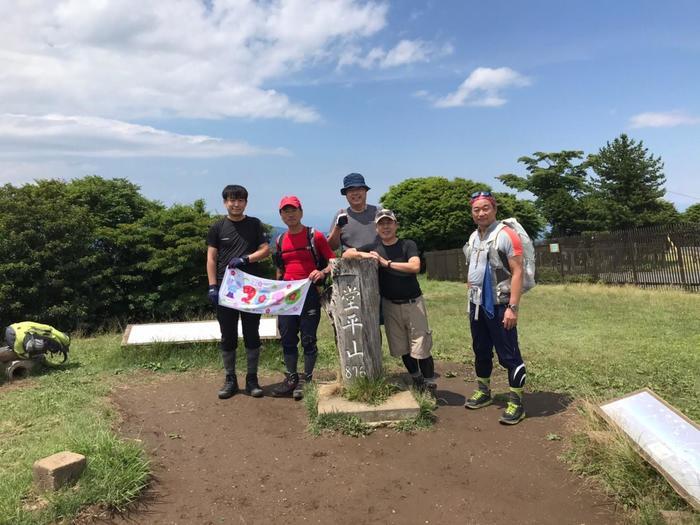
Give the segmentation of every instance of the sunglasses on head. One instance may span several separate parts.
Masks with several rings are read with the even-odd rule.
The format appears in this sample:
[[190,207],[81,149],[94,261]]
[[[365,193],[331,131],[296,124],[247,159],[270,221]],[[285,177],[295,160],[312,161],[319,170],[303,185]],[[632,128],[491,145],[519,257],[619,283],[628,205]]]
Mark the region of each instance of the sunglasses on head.
[[472,199],[483,196],[486,197],[492,197],[492,192],[488,191],[478,191],[473,193],[472,192],[471,197]]

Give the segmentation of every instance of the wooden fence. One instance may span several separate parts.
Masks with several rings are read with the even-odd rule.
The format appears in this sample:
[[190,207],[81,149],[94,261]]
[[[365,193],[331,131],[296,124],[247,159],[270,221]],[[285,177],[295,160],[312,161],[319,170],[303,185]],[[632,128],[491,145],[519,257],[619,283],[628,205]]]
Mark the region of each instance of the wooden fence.
[[[677,224],[668,226],[659,226],[554,239],[536,243],[536,256],[537,280],[541,282],[557,282],[574,280],[618,284],[633,284],[643,287],[680,287],[687,290],[700,292],[700,224]],[[467,281],[466,264],[462,249],[425,252],[426,268],[429,279]]]

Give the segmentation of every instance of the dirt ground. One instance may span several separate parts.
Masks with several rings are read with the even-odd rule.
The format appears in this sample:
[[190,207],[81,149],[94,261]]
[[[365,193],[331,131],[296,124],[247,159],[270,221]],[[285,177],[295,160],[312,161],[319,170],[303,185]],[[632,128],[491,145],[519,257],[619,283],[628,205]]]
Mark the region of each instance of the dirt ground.
[[[437,422],[432,430],[407,434],[381,428],[365,439],[338,435],[315,437],[306,432],[307,418],[303,403],[269,397],[256,399],[240,394],[222,402],[215,396],[222,380],[219,374],[181,374],[153,383],[124,386],[115,391],[112,398],[123,414],[122,434],[142,440],[152,459],[155,478],[146,496],[130,513],[107,520],[111,524],[263,524],[283,522],[349,524],[576,524],[604,524],[620,522],[610,501],[583,484],[558,457],[569,434],[567,422],[576,416],[566,397],[542,392],[526,395],[527,420],[511,428],[497,422],[502,408],[494,405],[477,411],[466,411],[462,404],[471,387],[459,377],[439,379]],[[267,395],[278,377],[261,378]],[[562,441],[546,439],[552,433],[564,437]]]

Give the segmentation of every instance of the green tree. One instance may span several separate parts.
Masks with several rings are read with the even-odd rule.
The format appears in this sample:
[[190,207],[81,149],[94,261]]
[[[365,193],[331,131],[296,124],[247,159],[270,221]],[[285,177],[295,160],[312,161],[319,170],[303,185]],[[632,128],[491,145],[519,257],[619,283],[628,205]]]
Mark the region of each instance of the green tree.
[[86,274],[95,266],[96,258],[93,248],[95,221],[87,208],[73,205],[64,182],[52,180],[40,180],[18,188],[8,184],[0,189],[0,263],[0,326],[24,320],[36,320],[51,323],[62,329],[72,329],[87,317],[89,306],[85,298],[92,294],[92,289],[85,279]]
[[588,162],[584,160],[578,163],[574,162],[583,159],[583,151],[567,150],[559,152],[535,152],[532,157],[524,156],[517,160],[524,165],[527,172],[526,177],[513,174],[505,174],[495,177],[507,186],[518,191],[528,191],[535,196],[535,205],[551,227],[550,236],[555,237],[573,235],[589,230],[599,229],[589,216],[588,209],[585,198],[591,189],[587,181]]
[[[395,212],[400,223],[399,233],[401,237],[415,240],[421,250],[427,251],[456,248],[462,246],[475,227],[471,217],[469,202],[471,194],[476,191],[490,191],[487,185],[460,178],[451,180],[441,177],[428,177],[426,178],[411,178],[391,187],[381,198],[381,203]],[[499,203],[498,214],[499,218],[515,216],[532,236],[536,237],[543,228],[543,220],[530,202],[519,200],[509,194],[495,194]]]
[[589,155],[588,162],[594,173],[592,180],[598,207],[605,209],[606,225],[608,230],[663,224],[674,221],[679,217],[672,204],[661,199],[665,193],[664,185],[665,179],[662,159],[649,153],[642,141],[636,142],[624,133],[599,150],[597,154]]
[[689,206],[683,213],[681,217],[683,221],[690,222],[700,223],[700,203]]
[[44,180],[18,187],[7,184],[0,189],[0,326],[23,320],[35,320],[51,324],[63,330],[93,330],[104,326],[132,321],[182,319],[211,312],[203,294],[206,289],[205,256],[205,239],[208,228],[215,218],[206,212],[202,200],[189,205],[164,206],[140,195],[138,187],[123,179],[108,180],[92,176],[72,181]]

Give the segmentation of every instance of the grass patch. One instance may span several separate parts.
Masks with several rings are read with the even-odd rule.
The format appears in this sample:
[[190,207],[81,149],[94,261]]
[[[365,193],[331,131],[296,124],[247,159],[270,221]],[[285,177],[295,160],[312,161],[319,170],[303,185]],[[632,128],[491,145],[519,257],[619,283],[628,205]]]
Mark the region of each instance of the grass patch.
[[389,381],[385,376],[373,379],[366,377],[358,377],[351,381],[342,388],[342,396],[349,400],[376,406],[382,404],[392,395],[400,390],[398,385]]
[[649,525],[665,523],[659,510],[679,509],[688,511],[692,510],[672,488],[661,475],[638,454],[629,440],[622,431],[612,428],[596,413],[593,402],[585,401],[579,409],[582,423],[565,455],[566,460],[570,463],[574,472],[597,480],[607,493],[616,499],[628,513],[632,522]]
[[[26,381],[25,387],[2,394],[3,419],[0,425],[0,463],[2,470],[0,477],[0,524],[7,525],[52,523],[62,519],[70,521],[83,507],[95,504],[110,508],[121,509],[136,498],[147,484],[149,476],[149,465],[140,445],[119,438],[112,431],[110,423],[113,419],[111,408],[103,399],[108,390],[104,383],[87,377],[80,371],[68,369]],[[88,460],[86,469],[78,484],[47,496],[47,505],[30,510],[38,499],[32,488],[32,465],[33,461],[63,450],[69,450],[86,455]]]
[[412,390],[415,398],[419,406],[419,412],[417,416],[413,418],[400,421],[393,425],[395,429],[401,432],[412,432],[418,430],[426,430],[432,428],[437,418],[434,412],[437,407],[437,403],[434,397],[429,393],[424,391]]
[[[97,504],[120,509],[135,497],[147,481],[148,464],[138,443],[121,440],[113,431],[115,416],[106,399],[112,385],[137,378],[141,382],[160,375],[205,370],[222,372],[218,344],[156,345],[120,348],[121,333],[80,338],[74,334],[68,363],[10,386],[0,377],[0,444],[0,525],[69,521],[82,506]],[[670,290],[654,290],[581,284],[538,286],[523,297],[519,327],[520,346],[528,369],[528,390],[560,393],[597,402],[648,386],[692,419],[700,420],[700,295]],[[651,523],[659,508],[686,508],[651,468],[640,469],[627,461],[624,449],[612,449],[618,461],[599,453],[588,453],[588,445],[578,437],[568,457],[578,472],[597,478],[635,513],[640,523]],[[466,291],[463,283],[429,281],[419,278],[426,300],[434,340],[433,355],[437,361],[462,362],[465,371],[473,372],[473,357],[466,313]],[[78,486],[53,495],[45,508],[33,511],[24,508],[36,498],[31,489],[31,465],[35,460],[67,448],[87,455],[90,463]],[[370,428],[361,421],[340,416],[319,416],[309,408],[311,432],[320,432],[325,428],[351,435],[366,435]],[[338,357],[329,321],[324,318],[319,328],[317,369],[337,368]],[[262,374],[284,372],[284,364],[278,342],[265,341],[259,363]],[[418,422],[401,424],[404,430],[427,428],[435,414],[422,406]],[[384,338],[384,365],[390,371],[402,369],[401,361],[389,356]],[[494,368],[494,379],[506,382],[505,370]],[[245,352],[239,352],[239,370],[245,370]],[[306,393],[305,402],[310,404],[314,393]],[[659,500],[657,483],[665,487]]]
[[318,388],[316,384],[312,383],[304,385],[304,395],[303,399],[309,418],[309,424],[308,429],[311,434],[318,436],[325,432],[334,433],[341,433],[348,436],[357,437],[366,436],[372,432],[373,428],[365,423],[355,416],[341,413],[318,414]]

